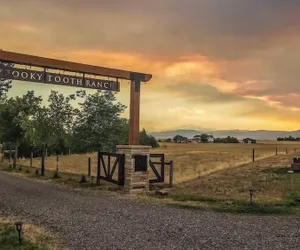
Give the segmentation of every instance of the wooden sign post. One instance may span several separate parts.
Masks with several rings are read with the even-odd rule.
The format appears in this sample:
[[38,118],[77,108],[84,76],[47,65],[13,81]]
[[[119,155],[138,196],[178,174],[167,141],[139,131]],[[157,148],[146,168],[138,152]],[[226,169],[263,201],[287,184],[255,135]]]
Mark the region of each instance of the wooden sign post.
[[139,138],[140,110],[140,87],[137,87],[137,85],[141,85],[139,81],[133,81],[131,82],[130,91],[130,111],[129,130],[129,145],[139,145]]

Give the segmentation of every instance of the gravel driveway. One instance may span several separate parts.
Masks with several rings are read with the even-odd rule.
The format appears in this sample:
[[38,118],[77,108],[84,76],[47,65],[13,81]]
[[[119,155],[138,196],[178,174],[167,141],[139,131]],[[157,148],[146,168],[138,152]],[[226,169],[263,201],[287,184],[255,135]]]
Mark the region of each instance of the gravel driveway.
[[300,249],[300,234],[299,219],[291,217],[257,216],[247,216],[233,215],[173,208],[136,202],[115,197],[110,197],[88,193],[77,192],[57,187],[51,184],[44,184],[10,175],[6,173],[0,172],[0,215],[10,215],[21,216],[61,234],[68,247],[72,249],[84,250],[105,249],[242,249]]

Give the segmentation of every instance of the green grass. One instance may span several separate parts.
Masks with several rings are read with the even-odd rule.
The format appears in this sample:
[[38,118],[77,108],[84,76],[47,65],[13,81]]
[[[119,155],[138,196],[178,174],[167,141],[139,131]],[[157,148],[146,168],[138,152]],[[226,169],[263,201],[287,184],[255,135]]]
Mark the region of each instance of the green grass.
[[23,250],[50,250],[49,248],[43,247],[38,246],[30,242],[24,241],[24,239],[21,245],[19,245],[19,241],[18,234],[14,227],[8,224],[0,223],[0,249],[3,250],[16,250],[14,249]]
[[168,206],[184,208],[205,210],[209,210],[219,212],[235,213],[252,214],[265,214],[263,215],[280,214],[285,215],[289,214],[296,215],[300,215],[300,202],[293,201],[271,202],[256,202],[254,199],[252,205],[250,204],[250,200],[220,199],[209,197],[200,196],[194,195],[170,194],[168,196],[162,197],[155,197],[163,200],[167,198],[175,202],[170,203],[166,202]]

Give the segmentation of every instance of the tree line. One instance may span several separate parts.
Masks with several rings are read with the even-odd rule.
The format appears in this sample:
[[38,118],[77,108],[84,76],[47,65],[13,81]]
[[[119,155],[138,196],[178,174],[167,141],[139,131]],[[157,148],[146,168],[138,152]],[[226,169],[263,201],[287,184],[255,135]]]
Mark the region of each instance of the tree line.
[[277,141],[300,141],[300,138],[298,137],[294,138],[296,137],[288,136],[290,137],[279,137],[278,136]]
[[[212,142],[217,143],[239,143],[239,141],[238,139],[234,137],[228,136],[224,138],[213,138],[213,136],[205,133],[202,134],[193,136],[193,139],[198,142],[207,143],[209,142],[209,138],[212,138]],[[186,143],[188,142],[188,138],[180,135],[177,135],[172,138],[174,139],[169,138],[165,141],[168,142],[172,142],[182,143]]]
[[[98,91],[92,94],[88,94],[83,90],[77,90],[73,94],[66,96],[53,90],[48,97],[46,106],[42,96],[36,96],[34,91],[28,91],[25,95],[8,98],[7,94],[11,87],[12,81],[5,79],[0,79],[0,142],[5,149],[12,148],[16,151],[16,157],[20,156],[29,157],[32,151],[36,156],[40,156],[46,153],[51,154],[83,153],[94,152],[98,150],[104,151],[114,152],[117,145],[124,144],[128,144],[128,135],[129,123],[128,119],[120,117],[127,107],[116,100],[114,92]],[[159,145],[155,138],[147,133],[144,128],[140,133],[140,143],[143,145],[150,145],[157,148]],[[76,108],[72,105],[72,101],[77,101],[79,106]],[[14,66],[10,64],[8,66]]]

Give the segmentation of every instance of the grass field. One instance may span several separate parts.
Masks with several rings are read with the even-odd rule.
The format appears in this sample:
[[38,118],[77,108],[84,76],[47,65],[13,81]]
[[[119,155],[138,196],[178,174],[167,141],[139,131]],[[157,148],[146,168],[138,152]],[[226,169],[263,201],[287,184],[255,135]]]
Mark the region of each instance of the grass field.
[[[169,194],[163,202],[182,207],[205,209],[230,212],[277,214],[295,214],[300,215],[300,173],[288,173],[292,159],[292,155],[278,155],[267,158],[235,168],[225,169],[193,180],[178,184]],[[250,205],[250,197],[249,190],[254,190],[253,206]]]
[[[213,208],[218,211],[228,211],[228,209],[234,211],[249,211],[249,189],[255,189],[255,194],[254,198],[256,203],[255,211],[258,212],[300,213],[300,208],[295,198],[300,197],[300,174],[296,173],[292,174],[287,173],[294,155],[300,154],[300,143],[259,142],[255,144],[176,144],[170,143],[166,144],[162,144],[160,148],[151,150],[151,153],[165,153],[166,161],[173,160],[175,164],[174,169],[174,178],[175,188],[170,192],[168,197],[177,202],[184,202],[180,205],[184,207],[195,203],[197,206]],[[82,174],[87,175],[87,168],[88,158],[91,157],[92,161],[92,172],[96,176],[96,153],[92,154],[63,156],[59,161],[59,168],[60,172],[71,173],[78,175]],[[56,169],[56,157],[47,157],[46,164],[46,169],[53,171]],[[40,159],[34,159],[33,165],[40,168]],[[23,160],[18,163],[27,166],[29,165],[29,160]],[[252,156],[253,148],[255,151],[255,162],[252,161]],[[49,175],[53,176],[53,172]]]
[[296,196],[300,196],[300,188],[299,184],[300,178],[300,174],[298,173],[289,174],[287,171],[289,170],[292,159],[292,155],[279,155],[263,159],[253,163],[246,164],[240,167],[228,169],[217,172],[177,185],[174,194],[190,195],[224,199],[249,199],[249,190],[251,189],[255,190],[255,199],[258,201],[282,201],[290,199],[295,200]]
[[[161,144],[160,148],[151,150],[151,153],[164,153],[167,161],[173,160],[175,165],[174,168],[174,183],[177,184],[216,172],[225,169],[233,168],[247,163],[252,162],[252,150],[255,149],[255,160],[263,159],[263,158],[275,155],[276,147],[278,148],[278,154],[282,155],[286,154],[286,149],[288,150],[288,154],[292,154],[295,151],[300,153],[300,143],[294,143],[264,142],[260,142],[256,144],[215,144],[211,143],[207,144],[179,144],[171,143]],[[96,176],[96,153],[92,154],[78,155],[67,155],[60,158],[59,163],[59,170],[63,172],[81,174],[87,174],[87,170],[88,158],[91,157],[92,163],[92,173]],[[56,170],[56,157],[51,156],[46,158],[46,168],[50,170]],[[40,158],[34,158],[33,162],[33,166],[40,167]],[[26,160],[20,160],[18,164],[28,165],[30,164],[28,159]],[[168,172],[167,170],[166,178],[168,178]]]
[[[256,144],[215,144],[213,143],[203,144],[162,144],[162,147],[153,151],[158,152],[165,153],[165,155],[167,160],[173,160],[175,164],[174,171],[174,183],[180,183],[213,173],[225,169],[237,167],[252,161],[253,148],[255,151],[255,160],[259,160],[276,154],[276,147],[279,155],[286,154],[286,148],[289,154],[299,151],[300,154],[300,143],[289,143],[267,142],[260,142]],[[168,146],[164,149],[164,145]]]

